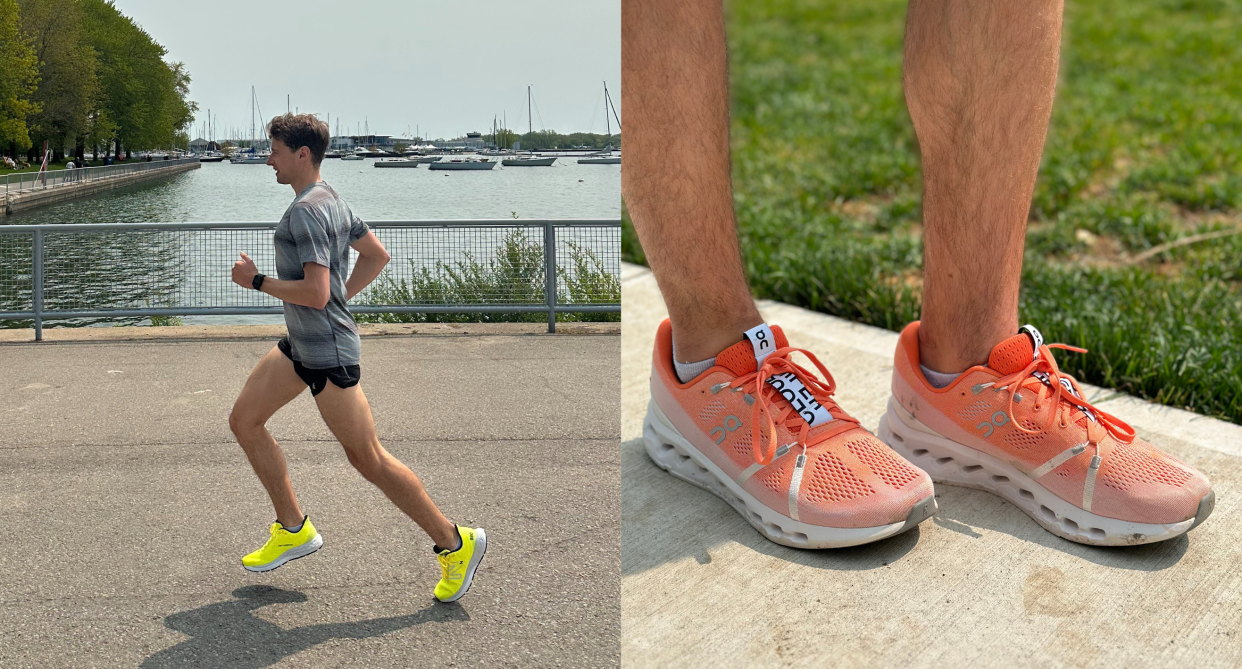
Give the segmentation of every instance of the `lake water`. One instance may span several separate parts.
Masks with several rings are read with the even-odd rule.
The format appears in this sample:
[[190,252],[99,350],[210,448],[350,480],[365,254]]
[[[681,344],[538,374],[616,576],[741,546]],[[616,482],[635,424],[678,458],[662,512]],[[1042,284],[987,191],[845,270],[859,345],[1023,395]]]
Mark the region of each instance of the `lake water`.
[[[485,171],[431,171],[424,165],[417,168],[374,168],[374,160],[356,161],[325,160],[321,168],[322,179],[336,189],[364,221],[435,219],[614,219],[620,219],[620,165],[577,165],[577,156],[566,156],[550,167],[498,167]],[[95,295],[95,299],[58,303],[59,308],[85,308],[101,304],[124,304],[150,290],[153,275],[169,287],[168,301],[153,301],[152,305],[199,303],[197,299],[182,301],[187,294],[210,295],[210,304],[256,304],[254,297],[266,297],[238,287],[227,280],[227,270],[236,258],[236,245],[246,249],[265,273],[273,274],[270,234],[249,232],[237,237],[202,238],[171,233],[147,238],[140,248],[134,248],[133,237],[98,235],[80,238],[81,248],[59,250],[60,263],[46,268],[49,295],[57,281],[73,281],[72,287],[63,285],[58,295]],[[200,168],[153,183],[123,188],[2,218],[0,224],[30,224],[207,221],[278,221],[294,196],[292,187],[276,183],[273,169],[265,165],[236,165],[225,163],[203,163]],[[452,250],[452,234],[418,233],[384,240],[395,258],[417,256],[424,265],[435,260],[460,260],[461,252]],[[182,316],[185,324],[284,323],[280,315],[241,315],[237,316]],[[619,258],[619,232],[591,233],[579,238],[604,256]],[[29,266],[29,241],[23,251],[18,247],[0,249],[0,264]],[[476,246],[485,253],[496,247],[497,237],[478,232]],[[133,280],[125,278],[127,266],[143,267],[143,277]],[[187,269],[187,265],[208,265],[205,272]],[[149,319],[125,319],[126,323],[145,324]],[[45,326],[68,325],[68,321],[50,321]],[[0,327],[17,325],[0,320]],[[434,250],[443,242],[445,251]],[[117,320],[92,324],[110,325]]]
[[[576,164],[577,156],[561,157],[552,167],[498,167],[484,171],[432,171],[425,164],[417,168],[374,168],[374,160],[355,161],[325,160],[321,167],[322,179],[333,187],[363,220],[510,218],[514,211],[522,219],[549,218],[619,219],[621,214],[620,165]],[[262,164],[236,165],[225,163],[204,163],[197,169],[155,183],[121,189],[13,215],[0,220],[6,224],[205,221],[277,221],[295,196],[292,187],[276,183],[273,168]]]

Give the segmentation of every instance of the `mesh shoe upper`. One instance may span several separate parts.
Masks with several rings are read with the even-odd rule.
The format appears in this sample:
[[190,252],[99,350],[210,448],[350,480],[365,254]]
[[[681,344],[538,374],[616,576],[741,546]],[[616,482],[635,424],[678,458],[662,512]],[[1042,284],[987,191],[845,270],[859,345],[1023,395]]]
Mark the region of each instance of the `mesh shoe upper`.
[[[808,378],[808,391],[833,418],[811,428],[785,397],[767,385],[760,391],[758,376],[789,371],[792,350],[779,326],[771,326],[777,350],[758,364],[750,340],[743,341],[716,356],[716,365],[688,383],[680,383],[672,365],[671,324],[665,319],[657,333],[651,381],[653,399],[682,436],[761,503],[788,516],[813,525],[846,528],[879,526],[903,521],[914,505],[933,493],[931,480],[923,471],[908,463],[841,409],[830,396],[834,381],[826,373],[825,386],[814,386],[806,369],[798,367]],[[791,507],[790,491],[799,457],[806,455]]]
[[[1049,346],[1037,334],[1017,334],[994,347],[987,365],[972,367],[946,388],[936,388],[927,383],[919,369],[917,321],[904,328],[896,353],[893,380],[893,397],[922,423],[946,437],[1012,464],[1062,499],[1095,514],[1126,521],[1157,524],[1177,523],[1195,516],[1200,499],[1211,489],[1205,476],[1134,435],[1133,429],[1121,420],[1087,403],[1076,381],[1058,369]],[[1098,454],[1093,483],[1089,486],[1092,461]]]

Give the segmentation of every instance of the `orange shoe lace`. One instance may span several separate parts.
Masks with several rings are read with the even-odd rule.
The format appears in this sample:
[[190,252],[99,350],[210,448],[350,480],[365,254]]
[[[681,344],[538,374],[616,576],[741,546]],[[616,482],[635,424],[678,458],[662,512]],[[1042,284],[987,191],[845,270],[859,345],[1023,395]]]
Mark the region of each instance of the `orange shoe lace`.
[[[1086,349],[1057,343],[1040,345],[1039,354],[1022,369],[991,383],[980,384],[979,389],[995,385],[1002,391],[1017,382],[1009,397],[1008,414],[1014,417],[1013,408],[1017,390],[1034,384],[1036,392],[1034,409],[1038,410],[1046,396],[1044,390],[1050,386],[1048,393],[1057,409],[1049,413],[1048,422],[1035,430],[1026,429],[1017,419],[1013,421],[1016,428],[1028,434],[1035,434],[1046,431],[1051,427],[1053,418],[1058,416],[1060,427],[1067,427],[1070,421],[1078,421],[1082,414],[1086,416],[1087,441],[1094,446],[1098,457],[1100,442],[1108,432],[1120,443],[1128,444],[1135,438],[1136,432],[1129,424],[1114,416],[1095,407],[1083,398],[1083,393],[1073,378],[1060,372],[1049,349],[1056,348],[1086,354]],[[1036,373],[1045,374],[1048,380],[1047,386]],[[1070,415],[1076,408],[1081,415]],[[1065,392],[1068,387],[1073,387],[1073,392]]]
[[[810,424],[777,389],[767,383],[768,377],[791,372],[834,419],[857,425],[861,422],[845,413],[832,397],[836,387],[832,376],[811,351],[786,346],[768,354],[756,371],[739,376],[727,385],[736,392],[746,391],[756,398],[752,412],[752,453],[757,463],[766,466],[775,458],[777,425],[783,425],[791,431],[798,431],[797,444],[802,445],[804,453],[809,444]],[[793,352],[800,352],[810,359],[824,377],[824,382],[788,358]],[[765,418],[769,433],[766,448],[763,442],[761,416]],[[816,435],[816,444],[842,430],[834,430]],[[781,410],[773,417],[772,404],[776,404]]]

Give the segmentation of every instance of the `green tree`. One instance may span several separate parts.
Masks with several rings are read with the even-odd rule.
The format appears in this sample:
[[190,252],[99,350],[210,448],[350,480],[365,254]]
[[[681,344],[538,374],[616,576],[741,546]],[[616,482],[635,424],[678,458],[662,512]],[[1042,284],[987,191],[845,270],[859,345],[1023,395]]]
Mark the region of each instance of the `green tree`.
[[34,50],[20,30],[19,6],[15,0],[0,0],[0,146],[7,144],[11,151],[26,150],[31,144],[27,123],[28,117],[39,112],[39,105],[31,99],[39,80],[38,61]]
[[602,149],[611,143],[614,148],[620,148],[621,138],[619,134],[608,135],[592,133],[582,133],[560,134],[553,130],[537,131],[518,134],[512,130],[497,130],[495,135],[489,134],[482,136],[486,142],[495,144],[501,148],[508,148],[520,141],[522,150],[532,150],[567,149],[580,146]]
[[144,30],[123,14],[109,0],[77,0],[82,11],[86,33],[99,59],[98,77],[101,94],[96,112],[95,139],[110,142],[119,154],[123,148],[129,151],[165,147],[173,144],[176,134],[190,123],[197,105],[187,99],[190,76],[182,63],[168,63],[162,60],[167,51]]
[[19,0],[22,30],[30,41],[38,60],[40,81],[33,99],[42,109],[31,118],[31,136],[35,146],[48,139],[55,152],[55,159],[60,160],[63,146],[73,144],[80,157],[98,92],[96,54],[89,44],[82,26],[82,16],[77,0]]

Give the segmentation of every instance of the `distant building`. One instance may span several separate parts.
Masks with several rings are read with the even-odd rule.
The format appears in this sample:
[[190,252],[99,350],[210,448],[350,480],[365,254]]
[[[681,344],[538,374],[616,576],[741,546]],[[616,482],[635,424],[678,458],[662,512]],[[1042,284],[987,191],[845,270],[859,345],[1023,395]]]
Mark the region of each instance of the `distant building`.
[[354,146],[361,145],[369,148],[374,147],[386,149],[392,148],[395,144],[393,136],[372,134],[368,135],[351,136],[348,138]]
[[445,149],[466,149],[479,150],[488,147],[480,132],[468,132],[464,138],[459,138],[451,140],[433,140],[430,143],[438,148]]

